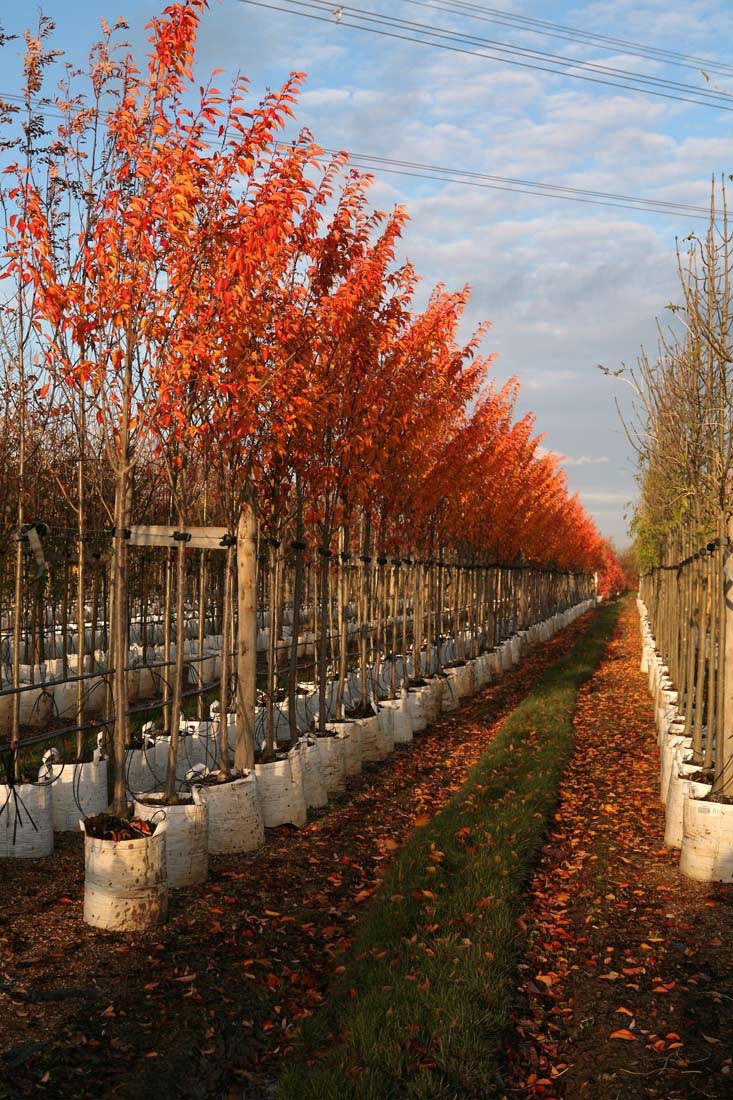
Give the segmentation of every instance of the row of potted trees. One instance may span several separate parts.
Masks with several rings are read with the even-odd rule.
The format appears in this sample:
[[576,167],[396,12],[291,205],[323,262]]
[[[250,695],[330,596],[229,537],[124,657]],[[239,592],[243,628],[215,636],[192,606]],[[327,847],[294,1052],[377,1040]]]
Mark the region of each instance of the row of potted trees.
[[309,811],[324,809],[366,765],[385,761],[396,748],[410,746],[415,735],[517,664],[527,649],[542,643],[591,605],[590,599],[534,624],[470,659],[449,665],[435,676],[427,652],[397,697],[380,700],[369,716],[330,720],[322,729],[303,730],[295,744],[283,744],[274,758],[222,781],[218,768],[222,731],[234,749],[236,717],[228,713],[224,732],[216,704],[207,721],[183,721],[179,736],[185,762],[178,778],[176,800],[164,797],[167,740],[148,728],[143,748],[128,750],[126,762],[130,815],[124,820],[107,814],[107,762],[100,746],[90,764],[64,763],[53,749],[46,752],[36,784],[1,785],[0,855],[45,856],[53,850],[53,831],[83,828],[85,835],[85,920],[93,926],[119,930],[141,928],[166,918],[168,889],[184,887],[207,879],[209,855],[224,856],[255,852],[265,843],[266,829],[288,823],[299,828],[306,823]]
[[[88,835],[85,840],[85,920],[94,926],[127,930],[164,919],[166,888],[180,888],[206,879],[209,855],[222,856],[256,852],[265,843],[266,829],[288,824],[302,828],[311,809],[321,809],[346,790],[349,780],[359,775],[364,765],[385,761],[396,748],[412,744],[412,737],[518,663],[527,649],[543,642],[592,605],[590,599],[538,623],[474,658],[445,669],[442,676],[422,675],[395,698],[382,700],[371,715],[330,721],[325,728],[302,733],[294,745],[283,747],[274,760],[260,763],[226,783],[218,782],[216,747],[221,733],[219,716],[215,711],[209,724],[197,722],[187,732],[200,743],[193,755],[201,758],[184,776],[185,793],[176,805],[167,804],[160,793],[137,794],[133,806],[134,820],[152,827],[152,836],[101,841]],[[130,855],[120,884],[115,881],[113,853],[121,842]],[[143,886],[139,873],[142,863],[150,867],[150,882]],[[227,734],[234,736],[235,715],[227,715]],[[153,905],[141,900],[141,889],[154,896]],[[157,854],[151,858],[136,854],[152,846]]]
[[[685,714],[685,700],[678,691],[663,657],[658,651],[644,603],[638,599],[642,640],[641,671],[648,676],[649,688],[653,701],[659,749],[660,775],[660,798],[665,807],[665,845],[680,852],[680,872],[693,880],[729,882],[733,879],[733,803],[713,787],[716,774],[716,730],[706,724],[701,727],[701,738],[693,739],[690,719]],[[707,645],[717,650],[717,644],[708,637]],[[712,656],[715,661],[721,656],[716,652]]]

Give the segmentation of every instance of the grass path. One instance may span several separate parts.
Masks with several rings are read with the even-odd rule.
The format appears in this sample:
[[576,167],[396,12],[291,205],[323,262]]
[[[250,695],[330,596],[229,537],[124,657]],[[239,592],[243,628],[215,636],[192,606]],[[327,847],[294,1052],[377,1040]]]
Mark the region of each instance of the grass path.
[[602,657],[618,615],[618,607],[606,607],[589,618],[570,649],[549,667],[489,738],[480,705],[460,719],[464,743],[484,743],[478,759],[447,803],[406,839],[359,930],[349,957],[324,1009],[303,1024],[303,1060],[284,1072],[276,1095],[283,1100],[341,1100],[383,1100],[401,1096],[425,1100],[497,1096],[502,1086],[503,1042],[509,1023],[521,937],[522,889],[535,861],[556,806],[558,785],[573,751],[573,719],[579,686],[589,679]]

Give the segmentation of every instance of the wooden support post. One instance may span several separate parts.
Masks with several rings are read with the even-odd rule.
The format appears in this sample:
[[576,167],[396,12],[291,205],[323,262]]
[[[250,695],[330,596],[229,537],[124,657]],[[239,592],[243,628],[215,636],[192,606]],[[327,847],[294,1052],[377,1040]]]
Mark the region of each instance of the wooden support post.
[[723,689],[722,712],[718,731],[719,735],[715,752],[715,776],[714,793],[729,797],[733,795],[733,548],[730,541],[733,536],[733,519],[727,521],[727,541],[723,551],[723,597],[724,619],[721,624],[721,637],[720,642],[722,663]]
[[238,609],[237,632],[237,681],[235,771],[251,770],[254,766],[255,734],[256,663],[256,632],[257,534],[256,520],[252,506],[248,501],[244,506],[240,517],[237,532],[237,595]]

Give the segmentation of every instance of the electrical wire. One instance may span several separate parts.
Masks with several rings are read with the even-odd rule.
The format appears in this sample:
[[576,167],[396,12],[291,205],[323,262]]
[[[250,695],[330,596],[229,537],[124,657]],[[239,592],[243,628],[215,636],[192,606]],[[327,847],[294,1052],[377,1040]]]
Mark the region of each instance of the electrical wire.
[[658,61],[674,66],[693,69],[708,74],[733,75],[733,66],[707,58],[666,50],[629,40],[588,31],[581,29],[491,8],[464,0],[404,0],[404,2],[422,8],[441,10],[451,14],[461,14],[478,21],[496,23],[500,25],[578,44],[584,44],[626,53],[644,59]]
[[527,69],[545,72],[630,91],[639,92],[699,106],[713,106],[733,113],[733,98],[720,90],[696,88],[690,85],[590,62],[585,62],[454,32],[346,6],[332,7],[333,0],[283,0],[285,6],[260,0],[239,0],[240,3],[326,22],[391,38],[444,49],[456,53],[497,61]]
[[[461,169],[452,168],[347,151],[350,163],[366,172],[399,175],[439,182],[531,195],[660,215],[682,215],[697,219],[710,220],[710,209],[703,206],[572,187],[549,182],[507,177]],[[343,150],[323,148],[323,156],[333,156]],[[87,537],[106,537],[108,531],[99,531]],[[14,99],[12,95],[0,92],[0,99]],[[279,148],[289,148],[288,143],[278,143]],[[65,529],[76,537],[76,528]],[[51,117],[56,113],[50,110],[47,117]],[[204,132],[215,133],[205,128]]]
[[[422,179],[565,200],[663,215],[683,215],[697,219],[709,219],[710,212],[707,207],[607,192],[596,191],[539,181],[520,179],[370,155],[348,152],[350,161],[365,171],[402,175]],[[549,22],[502,12],[463,0],[443,0],[442,4],[431,0],[406,0],[418,6],[450,11],[445,4],[467,11],[471,17],[483,18],[552,35],[565,36],[572,40],[619,47],[633,47],[639,51],[639,56],[649,56],[688,66],[705,63],[710,71],[733,72],[733,66],[726,66],[707,59],[699,59],[582,31]],[[288,7],[277,6],[261,0],[239,0],[252,5],[333,22],[332,0],[284,0]],[[429,33],[450,34],[426,26],[374,15],[379,22],[425,30]],[[372,13],[356,8],[338,8],[340,22],[345,14],[357,17],[371,17]],[[555,62],[580,63],[507,46],[509,51],[550,58]],[[719,106],[725,110],[733,110],[733,99],[728,106],[706,98],[703,104]],[[325,13],[321,18],[297,8],[310,7]],[[666,86],[696,91],[687,85],[664,82]],[[355,29],[366,29],[379,34],[387,32],[347,23]],[[11,102],[21,98],[6,92],[1,98]],[[603,69],[610,73],[621,75],[625,70]],[[452,47],[413,39],[418,42],[448,48]],[[626,74],[642,80],[657,81],[634,74]],[[565,73],[585,79],[593,79],[585,75]],[[323,154],[332,155],[337,151],[325,149]],[[614,82],[615,87],[628,87]],[[716,98],[723,93],[710,93]],[[652,90],[652,95],[664,93]]]
[[[561,199],[598,205],[611,206],[657,214],[684,215],[708,220],[710,215],[709,208],[697,205],[645,198],[615,193],[583,189],[545,182],[505,177],[465,170],[447,168],[365,154],[349,152],[349,161],[365,170],[374,170],[432,180]],[[324,154],[332,155],[337,151],[324,149]]]

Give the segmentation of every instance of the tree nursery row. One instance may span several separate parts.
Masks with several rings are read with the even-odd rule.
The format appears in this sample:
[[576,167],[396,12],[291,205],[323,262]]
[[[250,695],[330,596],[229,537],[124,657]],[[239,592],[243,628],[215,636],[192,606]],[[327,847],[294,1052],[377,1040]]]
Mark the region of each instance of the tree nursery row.
[[[18,838],[24,771],[67,765],[71,734],[75,767],[108,757],[110,813],[121,821],[129,813],[129,753],[135,739],[163,731],[169,740],[162,796],[170,808],[182,799],[176,784],[179,734],[190,720],[220,724],[215,775],[233,790],[254,772],[256,751],[273,757],[283,722],[290,742],[346,712],[400,698],[414,680],[483,654],[595,596],[624,586],[618,564],[568,485],[556,455],[542,451],[532,415],[514,419],[518,383],[497,387],[490,378],[491,358],[479,354],[487,326],[461,337],[469,289],[425,291],[410,262],[397,260],[407,213],[369,208],[369,177],[353,169],[345,153],[328,156],[294,123],[301,73],[256,103],[243,77],[222,91],[195,72],[195,43],[205,0],[172,4],[150,24],[149,55],[139,64],[123,44],[124,23],[103,27],[85,72],[65,67],[53,45],[53,25],[45,16],[25,38],[24,86],[0,110],[4,170],[0,191],[3,220],[0,442],[0,723],[6,784],[5,835]],[[306,731],[295,717],[312,691]],[[229,714],[236,734],[229,754]]]

